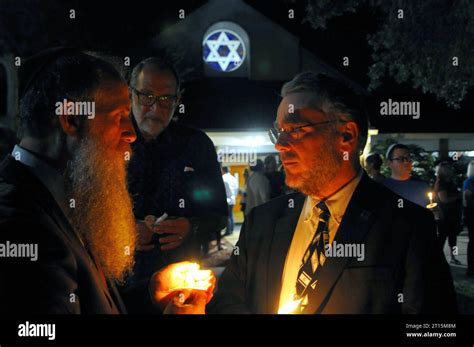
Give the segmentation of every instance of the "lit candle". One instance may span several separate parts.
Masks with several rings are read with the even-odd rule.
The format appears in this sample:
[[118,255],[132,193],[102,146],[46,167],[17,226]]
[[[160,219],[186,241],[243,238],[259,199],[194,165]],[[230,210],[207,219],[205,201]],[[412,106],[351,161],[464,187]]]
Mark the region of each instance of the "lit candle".
[[173,269],[172,278],[172,286],[171,290],[176,290],[188,288],[189,289],[207,290],[211,286],[212,274],[212,270],[200,270],[200,265],[196,263],[185,263],[177,266]]
[[437,207],[437,203],[433,203],[433,194],[434,193],[430,192],[426,195],[428,195],[430,202],[426,207],[429,209],[435,209],[433,208]]

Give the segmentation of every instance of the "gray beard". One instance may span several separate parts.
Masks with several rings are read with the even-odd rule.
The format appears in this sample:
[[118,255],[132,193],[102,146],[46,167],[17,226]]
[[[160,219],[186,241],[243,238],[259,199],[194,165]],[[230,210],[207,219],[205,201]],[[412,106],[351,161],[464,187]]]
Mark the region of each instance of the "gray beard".
[[86,139],[81,142],[73,159],[70,163],[67,174],[72,198],[75,199],[75,206],[69,215],[72,224],[82,237],[87,247],[106,276],[115,281],[122,282],[133,269],[136,238],[135,224],[130,197],[127,188],[124,154],[117,151],[111,153],[100,150],[106,145]]
[[[296,189],[306,195],[316,197],[320,197],[324,189],[335,177],[340,169],[343,158],[341,153],[337,153],[330,145],[322,151],[316,152],[313,158],[313,163],[311,171],[304,172],[302,175],[301,183],[289,185],[290,188]],[[332,139],[328,139],[329,142]]]

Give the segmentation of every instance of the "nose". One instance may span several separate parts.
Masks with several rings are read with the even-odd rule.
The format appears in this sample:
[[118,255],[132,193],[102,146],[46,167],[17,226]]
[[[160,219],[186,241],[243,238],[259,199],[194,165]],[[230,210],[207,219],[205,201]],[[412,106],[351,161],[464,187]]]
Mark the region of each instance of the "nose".
[[137,138],[135,130],[129,117],[125,117],[123,118],[121,136],[121,140],[128,143],[133,143],[136,139]]
[[280,152],[284,152],[289,151],[290,148],[287,141],[286,142],[284,134],[280,134],[275,145],[274,146],[276,150]]
[[158,102],[158,100],[157,100],[153,103],[154,104],[149,107],[150,109],[154,114],[158,114],[159,109],[160,111],[160,106]]

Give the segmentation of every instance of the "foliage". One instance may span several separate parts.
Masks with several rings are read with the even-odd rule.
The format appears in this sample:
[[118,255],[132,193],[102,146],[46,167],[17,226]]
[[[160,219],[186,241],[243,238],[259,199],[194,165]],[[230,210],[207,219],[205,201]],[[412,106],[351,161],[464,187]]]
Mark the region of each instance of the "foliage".
[[[306,19],[315,29],[325,29],[330,19],[367,8],[371,9],[378,17],[379,29],[367,36],[368,42],[372,49],[373,64],[369,67],[370,84],[368,89],[374,90],[380,85],[385,75],[393,77],[398,83],[411,82],[414,88],[420,88],[425,93],[432,93],[452,108],[459,108],[468,91],[474,84],[474,64],[472,64],[474,53],[474,1],[464,0],[453,1],[447,0],[402,0],[394,1],[372,0],[344,0],[340,1],[320,0],[307,0]],[[455,66],[454,56],[459,66]]]

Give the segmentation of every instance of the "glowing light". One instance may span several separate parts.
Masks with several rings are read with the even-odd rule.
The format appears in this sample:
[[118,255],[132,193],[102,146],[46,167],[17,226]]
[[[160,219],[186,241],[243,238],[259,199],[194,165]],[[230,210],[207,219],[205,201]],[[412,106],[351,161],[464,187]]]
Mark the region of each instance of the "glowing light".
[[430,192],[429,191],[428,196],[430,200],[430,203],[425,207],[429,209],[435,209],[433,208],[437,207],[437,203],[433,203],[433,194],[434,193]]
[[244,41],[234,32],[227,29],[222,29],[214,31],[207,35],[203,42],[203,59],[212,69],[222,72],[229,72],[238,69],[242,64],[245,59],[245,54],[246,56]]
[[278,313],[279,314],[294,314],[298,313],[298,308],[301,302],[301,299],[297,299],[299,300],[290,301],[286,303],[281,307],[279,308]]
[[187,289],[191,289],[206,290],[211,286],[212,274],[212,270],[200,270],[200,265],[196,263],[187,263],[174,267],[172,275],[172,286],[171,290]]

